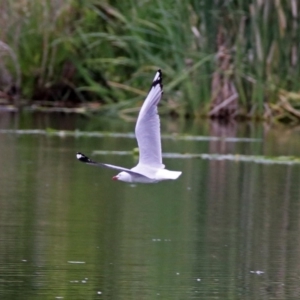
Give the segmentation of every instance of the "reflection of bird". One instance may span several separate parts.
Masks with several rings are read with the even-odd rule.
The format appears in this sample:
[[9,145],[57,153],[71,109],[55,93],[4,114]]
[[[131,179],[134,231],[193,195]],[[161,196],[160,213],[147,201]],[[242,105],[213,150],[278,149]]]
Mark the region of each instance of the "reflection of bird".
[[172,171],[166,170],[164,165],[162,163],[161,142],[160,131],[160,122],[157,110],[157,106],[161,98],[162,92],[162,74],[161,70],[158,70],[155,76],[149,92],[139,113],[138,119],[136,124],[135,133],[139,148],[139,161],[137,165],[131,169],[121,167],[108,164],[95,162],[91,160],[83,154],[78,152],[76,158],[80,161],[91,165],[115,169],[121,171],[120,173],[112,178],[114,180],[118,180],[126,182],[155,183],[164,180],[175,180],[183,173],[179,171]]

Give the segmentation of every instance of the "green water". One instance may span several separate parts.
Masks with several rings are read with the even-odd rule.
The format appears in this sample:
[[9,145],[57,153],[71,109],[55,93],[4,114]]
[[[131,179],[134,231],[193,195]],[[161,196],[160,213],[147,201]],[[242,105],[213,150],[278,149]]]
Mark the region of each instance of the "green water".
[[[112,170],[94,168],[75,161],[75,151],[81,151],[89,155],[97,150],[118,150],[130,151],[137,146],[133,138],[57,136],[8,132],[1,132],[0,140],[0,299],[6,299],[222,299],[299,299],[300,253],[300,164],[266,164],[248,161],[192,158],[165,158],[164,162],[169,169],[184,171],[179,180],[150,185],[130,185],[110,180],[116,173]],[[300,154],[300,137],[297,129],[271,128],[261,125],[248,124],[224,126],[205,123],[187,123],[176,120],[164,120],[162,126],[163,134],[172,134],[250,138],[260,140],[228,142],[224,139],[200,141],[173,139],[163,140],[164,152],[255,155],[279,156]],[[127,123],[121,120],[87,119],[69,116],[42,116],[1,114],[0,129],[44,129],[48,127],[58,129],[98,131],[132,132],[135,123]],[[117,155],[108,153],[91,157],[97,160],[127,167],[134,166],[136,157],[130,155]]]

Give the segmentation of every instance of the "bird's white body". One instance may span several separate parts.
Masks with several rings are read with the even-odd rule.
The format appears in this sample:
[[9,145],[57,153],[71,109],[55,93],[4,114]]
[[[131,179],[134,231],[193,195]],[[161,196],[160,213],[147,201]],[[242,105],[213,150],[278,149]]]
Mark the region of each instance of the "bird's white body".
[[162,162],[162,156],[160,130],[160,122],[157,110],[157,106],[161,98],[162,92],[162,74],[160,70],[158,70],[154,78],[152,85],[148,94],[140,111],[136,125],[135,132],[139,148],[139,163],[131,169],[128,169],[108,164],[94,162],[81,153],[77,153],[77,159],[85,163],[93,165],[115,169],[121,171],[118,175],[114,176],[112,180],[116,180],[133,183],[154,183],[165,180],[175,180],[183,173],[179,171],[173,171],[167,170]]
[[[177,179],[181,174],[183,172],[176,171],[172,171],[162,168],[156,169],[158,168],[150,168],[146,166],[138,165],[130,170],[134,171],[134,172],[139,173],[136,175],[128,173],[124,171],[118,174],[117,176],[118,176],[117,180],[128,182],[150,183],[154,183],[165,180]],[[123,178],[123,176],[118,177],[121,173],[125,173],[129,175],[129,176]],[[142,176],[137,175],[139,174],[142,174]]]

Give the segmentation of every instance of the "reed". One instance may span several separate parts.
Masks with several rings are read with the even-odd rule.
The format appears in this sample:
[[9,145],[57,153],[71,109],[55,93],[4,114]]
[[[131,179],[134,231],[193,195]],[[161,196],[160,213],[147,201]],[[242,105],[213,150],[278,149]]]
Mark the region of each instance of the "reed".
[[0,6],[0,39],[15,55],[14,66],[9,61],[9,54],[4,61],[12,76],[17,81],[19,69],[22,77],[21,93],[27,99],[46,99],[72,101],[98,101],[107,106],[123,108],[132,106],[133,102],[141,101],[141,96],[146,94],[151,76],[157,68],[161,68],[164,73],[166,108],[180,115],[206,116],[211,111],[224,111],[224,102],[236,93],[234,111],[234,115],[242,114],[252,117],[262,117],[266,109],[279,102],[282,91],[295,92],[300,91],[299,72],[299,5],[297,0],[283,1],[279,0],[269,1],[256,0],[218,1],[192,0],[186,1],[174,0],[158,1],[105,1],[92,0],[74,1],[26,0],[20,1],[4,0]]

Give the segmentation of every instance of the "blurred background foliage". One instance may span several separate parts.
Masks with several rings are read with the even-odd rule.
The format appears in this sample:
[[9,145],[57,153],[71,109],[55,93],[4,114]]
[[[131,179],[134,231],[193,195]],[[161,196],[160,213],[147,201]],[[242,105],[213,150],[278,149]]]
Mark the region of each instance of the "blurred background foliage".
[[300,99],[299,88],[299,4],[297,0],[229,0],[225,1],[191,0],[187,1],[171,0],[110,1],[90,0],[2,0],[0,6],[0,96],[14,102],[15,94],[30,103],[42,101],[44,106],[56,104],[66,107],[88,105],[92,108],[126,109],[140,104],[148,90],[150,81],[159,67],[164,71],[165,111],[184,116],[234,117],[238,116],[289,119],[299,118],[298,107]]

